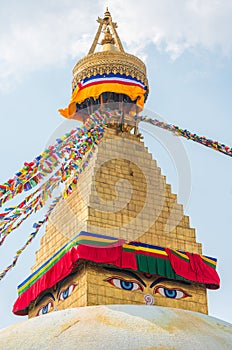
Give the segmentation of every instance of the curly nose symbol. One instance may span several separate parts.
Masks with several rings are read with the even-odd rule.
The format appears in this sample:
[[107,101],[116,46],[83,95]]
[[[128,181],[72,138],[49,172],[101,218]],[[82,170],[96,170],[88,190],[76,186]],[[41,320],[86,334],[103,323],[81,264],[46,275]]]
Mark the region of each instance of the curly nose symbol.
[[146,305],[153,305],[154,303],[154,299],[152,295],[148,294],[147,293],[144,297],[144,302],[145,300]]

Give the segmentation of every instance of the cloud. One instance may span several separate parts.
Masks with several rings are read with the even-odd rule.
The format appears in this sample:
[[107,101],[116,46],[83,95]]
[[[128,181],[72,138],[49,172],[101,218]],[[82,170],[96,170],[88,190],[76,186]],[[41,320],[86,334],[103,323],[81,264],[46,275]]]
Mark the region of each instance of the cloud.
[[207,50],[216,51],[223,55],[228,56],[232,55],[231,23],[232,9],[232,2],[227,0],[188,0],[181,0],[177,1],[169,0],[156,1],[144,0],[140,2],[129,0],[126,1],[127,10],[125,9],[124,0],[118,0],[113,12],[115,17],[120,19],[120,28],[123,28],[123,39],[128,43],[129,47],[136,47],[137,43],[143,43],[144,48],[150,43],[155,44],[160,50],[164,50],[174,59],[180,56],[185,50],[195,48],[201,47]]
[[[12,85],[23,77],[26,73],[39,70],[49,66],[56,66],[64,64],[68,58],[79,58],[87,53],[97,29],[96,17],[103,14],[105,7],[105,2],[101,0],[94,2],[90,0],[83,1],[65,0],[54,0],[35,2],[25,0],[20,3],[14,0],[3,5],[0,21],[0,87],[7,88],[7,84]],[[232,2],[225,0],[180,0],[176,1],[170,0],[144,0],[140,2],[132,0],[109,0],[108,4],[113,17],[119,24],[119,33],[128,50],[133,53],[142,55],[143,60],[146,56],[146,47],[152,43],[160,50],[167,53],[172,59],[176,59],[187,50],[200,48],[219,53],[223,56],[231,57],[232,53],[231,17],[232,13]]]
[[[37,16],[33,15],[26,18],[23,16],[14,18],[14,21],[8,23],[2,32],[0,39],[0,73],[1,83],[4,85],[12,79],[19,79],[27,72],[41,69],[46,66],[53,65],[55,66],[63,64],[68,58],[85,54],[90,44],[91,40],[86,23],[86,18],[79,13],[78,9],[71,11],[71,7],[63,12],[53,12],[47,11],[38,13]],[[91,17],[90,28],[94,26],[95,16]]]

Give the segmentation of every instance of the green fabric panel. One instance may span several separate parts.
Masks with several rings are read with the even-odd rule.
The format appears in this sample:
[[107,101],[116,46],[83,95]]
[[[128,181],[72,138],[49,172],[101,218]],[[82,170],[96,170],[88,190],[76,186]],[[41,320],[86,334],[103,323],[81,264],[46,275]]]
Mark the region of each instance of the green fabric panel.
[[187,281],[187,280],[180,276],[176,274],[172,268],[170,261],[165,259],[160,259],[155,257],[144,255],[137,254],[136,257],[138,271],[147,273],[151,274],[155,274],[166,277],[170,279],[175,279]]

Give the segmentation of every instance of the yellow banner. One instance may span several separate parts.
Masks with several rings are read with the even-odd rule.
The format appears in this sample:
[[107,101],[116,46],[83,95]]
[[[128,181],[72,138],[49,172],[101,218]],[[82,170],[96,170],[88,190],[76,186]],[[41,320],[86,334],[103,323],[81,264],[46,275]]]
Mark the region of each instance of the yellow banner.
[[137,99],[136,103],[142,110],[144,105],[144,97],[145,91],[142,87],[136,86],[132,86],[120,83],[101,83],[103,84],[98,84],[81,89],[77,86],[73,93],[69,104],[67,108],[63,109],[59,109],[60,114],[67,118],[71,118],[74,113],[75,115],[76,109],[76,104],[80,104],[86,99],[91,97],[97,99],[102,93],[106,92],[110,92],[128,95],[132,101]]

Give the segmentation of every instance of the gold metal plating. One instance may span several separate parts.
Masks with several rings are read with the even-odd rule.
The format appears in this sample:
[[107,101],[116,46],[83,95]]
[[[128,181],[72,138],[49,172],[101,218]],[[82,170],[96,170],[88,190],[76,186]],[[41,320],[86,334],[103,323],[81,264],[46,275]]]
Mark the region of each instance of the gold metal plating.
[[148,87],[148,82],[146,74],[146,67],[144,63],[137,57],[133,55],[124,52],[116,51],[106,51],[102,52],[98,52],[88,55],[82,59],[74,66],[73,73],[73,80],[72,87],[76,86],[80,81],[87,77],[112,73],[117,74],[124,74],[128,76],[132,76],[141,81]]
[[[144,83],[148,90],[148,83],[145,64],[136,56],[126,53],[123,48],[121,41],[116,30],[117,26],[117,23],[112,21],[111,15],[107,8],[103,18],[104,19],[98,18],[99,27],[87,56],[78,61],[73,70],[73,74],[72,89],[82,80],[91,76],[101,75],[113,73],[114,74],[123,74],[134,77]],[[104,37],[101,43],[104,51],[100,52],[95,52],[98,41],[99,42],[102,31],[104,32]],[[115,46],[115,50],[110,49],[111,46]],[[108,48],[103,48],[108,44]]]

